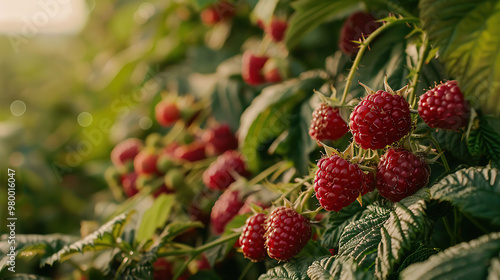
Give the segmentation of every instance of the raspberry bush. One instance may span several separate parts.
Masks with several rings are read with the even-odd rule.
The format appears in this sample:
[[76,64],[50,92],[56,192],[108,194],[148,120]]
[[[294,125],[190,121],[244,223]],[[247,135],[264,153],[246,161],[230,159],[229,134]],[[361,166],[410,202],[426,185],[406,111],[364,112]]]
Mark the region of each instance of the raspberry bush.
[[[500,177],[497,172],[500,159],[500,84],[498,54],[500,49],[498,1],[370,1],[267,0],[249,1],[151,1],[153,14],[139,29],[151,45],[134,65],[133,77],[145,73],[139,68],[148,65],[156,71],[145,75],[138,87],[149,94],[135,104],[139,132],[128,118],[116,117],[115,135],[101,166],[85,171],[104,178],[104,190],[88,199],[90,212],[81,223],[80,233],[18,234],[14,254],[25,270],[20,277],[57,277],[61,279],[214,279],[497,279],[500,269]],[[9,235],[1,235],[0,278],[13,277],[9,269]]]

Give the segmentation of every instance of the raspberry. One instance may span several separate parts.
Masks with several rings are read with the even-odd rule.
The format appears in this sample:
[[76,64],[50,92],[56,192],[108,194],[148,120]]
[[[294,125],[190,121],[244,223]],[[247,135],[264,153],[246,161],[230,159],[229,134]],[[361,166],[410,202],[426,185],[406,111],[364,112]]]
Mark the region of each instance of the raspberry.
[[246,169],[245,164],[241,156],[241,154],[236,151],[227,151],[218,157],[216,161],[211,164],[205,171],[203,175],[203,181],[205,185],[211,189],[217,190],[221,190],[225,189],[232,183],[236,180],[232,174],[234,172],[242,176],[246,177],[250,174]]
[[219,22],[232,17],[234,14],[234,8],[232,4],[225,1],[222,1],[218,3],[203,10],[200,16],[203,23],[204,23],[208,25],[213,25]]
[[266,227],[266,231],[265,236],[266,240],[265,245],[266,246],[268,255],[272,258],[281,261],[287,261],[298,254],[305,246],[311,237],[311,227],[309,221],[305,219],[302,215],[289,208],[283,207],[279,207],[272,212],[268,217]]
[[338,211],[354,202],[364,190],[365,175],[359,167],[355,164],[350,163],[344,159],[336,155],[331,155],[333,156],[323,158],[319,160],[314,183],[314,187],[316,194],[316,196],[323,208],[328,211]]
[[277,83],[282,81],[282,78],[280,72],[278,68],[274,68],[268,71],[265,71],[264,76],[266,82],[273,83]]
[[169,127],[171,126],[177,121],[181,118],[181,113],[176,103],[167,100],[163,100],[157,104],[155,108],[155,117],[159,124],[165,127]]
[[437,86],[420,96],[418,112],[421,117],[430,127],[454,130],[463,127],[467,125],[470,113],[470,108],[455,80],[453,80]]
[[363,35],[366,39],[366,37],[377,29],[380,25],[371,14],[364,12],[356,12],[347,18],[344,22],[341,29],[339,41],[339,47],[342,52],[348,56],[352,56],[357,53],[359,49],[359,44],[352,41],[359,41]]
[[202,137],[202,141],[206,143],[206,153],[211,156],[215,155],[219,155],[223,153],[228,150],[233,150],[238,148],[238,140],[232,132],[230,127],[226,124],[220,124],[209,129],[205,131]]
[[112,163],[117,167],[124,166],[125,162],[132,161],[142,148],[142,143],[140,139],[134,138],[130,138],[121,142],[114,147],[110,155]]
[[136,182],[138,175],[136,172],[133,172],[122,175],[121,179],[121,183],[125,194],[129,197],[131,197],[138,193],[138,189],[136,183]]
[[286,20],[279,19],[277,18],[273,18],[270,23],[265,30],[266,32],[274,41],[279,42],[283,40],[288,24]]
[[361,193],[361,195],[364,195],[374,190],[375,188],[375,174],[371,173],[373,172],[369,172],[364,174],[364,182],[363,189]]
[[382,158],[377,167],[376,186],[382,196],[394,202],[398,202],[402,199],[411,195],[423,187],[428,183],[429,179],[430,170],[423,158],[420,157],[406,150],[400,149],[398,150],[390,148]]
[[154,280],[173,279],[173,274],[172,270],[173,268],[171,263],[162,258],[158,258],[153,264],[153,278]]
[[380,90],[373,94],[370,94],[361,100],[361,101],[354,109],[350,117],[350,125],[355,141],[364,149],[381,149],[399,140],[409,132],[411,127],[411,120],[409,106],[408,102],[402,97],[398,95],[393,95],[384,91]]
[[265,232],[265,227],[266,215],[262,213],[258,213],[248,218],[244,227],[242,233],[239,238],[239,243],[243,252],[244,256],[254,262],[262,261],[266,256],[265,240],[264,236]]
[[157,168],[157,164],[158,156],[155,154],[149,151],[145,150],[143,150],[136,156],[134,160],[134,164],[135,172],[139,174],[155,174],[159,173]]
[[206,158],[205,149],[206,148],[204,143],[200,141],[196,141],[188,145],[179,146],[175,151],[174,154],[174,158],[179,159],[185,160],[191,162],[202,160]]
[[311,124],[309,130],[309,135],[314,139],[318,141],[331,140],[336,140],[340,138],[346,134],[349,129],[345,121],[341,117],[338,108],[334,108],[330,106],[325,103],[322,103],[313,111]]
[[246,50],[242,57],[242,77],[245,82],[250,85],[255,86],[261,84],[265,82],[265,78],[261,72],[268,58],[267,56],[257,56]]
[[235,190],[226,190],[218,199],[214,204],[211,212],[210,219],[215,234],[220,234],[224,232],[225,227],[237,214],[240,208],[243,206],[243,202],[239,195],[239,191]]

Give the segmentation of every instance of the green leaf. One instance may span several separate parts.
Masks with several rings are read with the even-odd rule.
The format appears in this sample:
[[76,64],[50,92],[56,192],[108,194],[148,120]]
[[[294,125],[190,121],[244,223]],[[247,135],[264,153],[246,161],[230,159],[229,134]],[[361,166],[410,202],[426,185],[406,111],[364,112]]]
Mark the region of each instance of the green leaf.
[[163,194],[156,198],[152,206],[144,213],[140,226],[137,230],[136,239],[137,242],[142,242],[152,238],[152,237],[158,228],[162,228],[165,224],[169,216],[171,210],[174,205],[175,199],[175,195],[167,195]]
[[500,39],[497,35],[500,31],[500,1],[482,0],[475,1],[465,0],[450,0],[444,1],[424,0],[419,3],[421,17],[424,29],[433,43],[440,48],[439,56],[446,66],[447,72],[456,79],[464,94],[481,108],[482,112],[488,114],[500,115],[500,62],[497,58],[500,47]]
[[488,220],[495,225],[500,225],[500,177],[498,173],[498,169],[489,167],[472,167],[467,169],[463,169],[447,176],[431,187],[431,195],[432,199],[436,199],[442,201],[448,201],[463,212],[475,217],[482,218]]
[[483,117],[479,117],[479,129],[471,130],[469,135],[468,142],[467,142],[470,153],[474,155],[478,155],[485,154],[490,160],[494,161],[498,161],[500,158],[500,135],[489,125],[487,120]]
[[429,197],[427,189],[422,189],[413,195],[402,200],[398,203],[381,205],[377,204],[369,205],[363,213],[361,218],[352,222],[345,227],[339,241],[339,257],[353,257],[360,267],[371,268],[375,266],[375,273],[380,279],[384,279],[395,270],[407,254],[413,250],[413,246],[418,245],[421,240],[428,237],[430,226],[430,219],[425,215],[426,201]]
[[292,114],[292,118],[289,123],[293,124],[289,130],[285,132],[286,136],[276,149],[276,153],[283,155],[293,160],[295,168],[302,174],[307,174],[310,160],[308,155],[316,149],[317,143],[309,135],[309,128],[312,117],[313,110],[309,103],[310,102],[303,102],[300,107],[297,107]]
[[375,266],[375,272],[379,279],[386,279],[396,269],[398,264],[400,264],[407,253],[412,251],[418,243],[420,241],[428,239],[432,225],[430,219],[425,215],[426,203],[429,199],[429,194],[427,189],[422,189],[412,196],[406,198],[395,204],[391,210],[389,219],[386,222],[381,230],[382,239],[378,247],[378,253]]
[[285,39],[286,44],[290,49],[294,46],[299,43],[302,38],[324,22],[331,20],[343,18],[357,10],[361,10],[363,8],[361,1],[355,0],[356,1],[348,0],[331,1],[313,0],[300,0],[292,3],[292,7],[297,11],[292,15]]
[[399,273],[404,269],[410,265],[414,263],[421,262],[426,260],[431,256],[439,252],[439,250],[432,248],[427,245],[423,244],[421,244],[417,249],[416,251],[411,254],[407,257],[405,259],[398,269],[398,273]]
[[[228,241],[221,244],[215,247],[204,252],[205,256],[211,267],[213,267],[216,262],[222,260],[229,252],[239,237],[239,235],[236,237],[228,240]],[[224,233],[218,238],[223,238],[235,233],[235,229],[236,230],[244,226],[249,215],[236,215],[225,227]]]
[[377,249],[381,240],[381,231],[390,214],[389,209],[376,206],[376,209],[372,209],[375,207],[370,207],[366,210],[367,214],[362,218],[351,223],[345,227],[339,241],[339,249],[338,256],[345,256],[352,257],[357,261],[360,266],[369,267],[373,265],[377,256]]
[[344,207],[341,211],[337,212],[331,212],[330,211],[326,228],[323,234],[323,238],[321,239],[321,243],[323,247],[330,249],[337,247],[340,239],[340,237],[346,226],[363,217],[369,214],[369,211],[364,211],[368,205],[372,202],[368,198],[368,194],[363,197],[363,207],[358,203],[353,203],[347,207]]
[[177,236],[185,232],[190,229],[195,228],[202,228],[205,226],[199,221],[191,221],[189,222],[174,222],[167,225],[163,231],[161,235],[162,242],[167,242],[171,241]]
[[261,94],[255,98],[251,104],[245,111],[241,117],[241,123],[239,136],[240,140],[242,153],[246,156],[249,169],[254,172],[258,172],[269,160],[264,164],[265,157],[269,157],[266,146],[277,137],[290,128],[292,120],[294,116],[292,113],[297,106],[313,93],[314,89],[322,85],[323,79],[316,77],[295,79],[284,82],[276,85],[270,86],[262,90]]
[[431,131],[432,136],[436,139],[445,153],[445,156],[450,155],[458,159],[463,162],[468,164],[473,165],[478,163],[480,158],[477,154],[471,153],[468,144],[465,140],[464,134],[459,132],[448,130],[444,130],[440,129],[436,131]]
[[60,250],[66,245],[79,239],[74,236],[63,235],[59,234],[43,235],[24,235],[20,234],[16,235],[15,244],[9,244],[9,234],[5,234],[0,237],[0,252],[5,256],[0,259],[0,272],[4,271],[7,267],[6,266],[9,259],[8,255],[11,246],[15,245],[16,248],[15,253],[15,258],[32,258],[37,257],[42,258],[51,255]]
[[359,268],[354,258],[350,257],[329,257],[316,261],[308,268],[307,273],[311,280],[331,280],[329,279],[347,280],[354,279],[359,280],[370,279],[374,279],[373,275],[365,272],[363,268]]
[[47,265],[51,265],[58,261],[63,262],[69,259],[73,255],[77,253],[82,253],[90,251],[97,251],[111,249],[115,247],[117,243],[116,239],[122,235],[125,226],[130,220],[135,211],[132,211],[128,213],[121,214],[102,226],[97,230],[78,241],[66,245],[59,251],[45,258],[41,258],[41,266]]
[[414,264],[402,271],[401,275],[401,279],[405,280],[414,279],[424,280],[429,279],[462,279],[466,280],[473,279],[499,279],[497,278],[487,278],[489,277],[498,276],[498,257],[500,253],[500,233],[492,233],[466,243],[461,243],[432,256],[425,262]]
[[218,78],[218,80],[214,90],[210,97],[211,97],[211,105],[213,114],[217,121],[221,123],[226,123],[231,127],[233,131],[237,130],[240,124],[240,117],[243,112],[250,104],[255,95],[254,93],[244,86],[242,81],[225,77]]
[[304,280],[309,279],[307,273],[308,267],[315,261],[319,258],[308,257],[310,258],[297,258],[290,261],[280,266],[277,266],[267,271],[267,273],[260,276],[258,280]]

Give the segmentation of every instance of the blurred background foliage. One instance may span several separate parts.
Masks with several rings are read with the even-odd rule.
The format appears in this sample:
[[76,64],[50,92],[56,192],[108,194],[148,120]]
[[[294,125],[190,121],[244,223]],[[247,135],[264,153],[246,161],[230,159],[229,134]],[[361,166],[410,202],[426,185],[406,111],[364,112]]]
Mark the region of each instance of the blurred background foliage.
[[[162,130],[154,121],[153,109],[163,89],[182,94],[190,93],[202,98],[210,96],[216,103],[223,99],[239,102],[242,108],[232,113],[238,117],[230,125],[237,129],[239,116],[258,91],[243,83],[238,75],[233,75],[240,67],[238,57],[227,63],[221,62],[239,54],[262,36],[262,31],[247,17],[258,1],[252,0],[238,1],[237,14],[230,22],[215,29],[202,24],[198,14],[201,8],[212,1],[135,1],[87,0],[88,16],[84,29],[75,35],[39,35],[20,41],[6,34],[0,36],[0,59],[2,67],[0,74],[0,152],[3,170],[11,168],[17,171],[16,215],[23,219],[16,229],[17,233],[78,233],[81,220],[93,219],[100,201],[113,200],[104,180],[103,172],[109,164],[109,154],[114,144],[130,136],[143,138],[152,131]],[[312,32],[293,49],[297,56],[304,57],[301,63],[292,62],[292,74],[296,75],[306,69],[323,68],[326,57],[336,49],[337,33],[331,31],[340,28],[341,21],[337,20],[322,25]],[[25,114],[16,117],[11,111],[11,104],[18,99],[26,104]],[[215,117],[228,119],[221,110]],[[0,174],[1,180],[6,180],[7,172]],[[5,205],[6,196],[1,196],[1,205]],[[312,48],[323,51],[308,52]]]

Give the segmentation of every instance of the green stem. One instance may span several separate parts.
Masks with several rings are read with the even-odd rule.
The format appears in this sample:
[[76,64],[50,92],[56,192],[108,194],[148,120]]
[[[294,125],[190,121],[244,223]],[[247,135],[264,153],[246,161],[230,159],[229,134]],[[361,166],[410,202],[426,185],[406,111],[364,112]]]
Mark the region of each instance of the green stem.
[[415,108],[416,102],[416,94],[418,82],[427,54],[429,50],[429,43],[424,33],[423,38],[423,40],[422,45],[420,49],[419,59],[415,72],[414,76],[411,82],[410,95],[408,98],[409,103],[411,104],[411,108]]
[[439,154],[441,154],[441,156],[440,157],[445,168],[446,173],[447,172],[450,172],[451,170],[442,150],[437,140],[431,135],[429,138],[431,141],[435,146]]
[[451,230],[447,219],[446,217],[443,217],[443,223],[447,232],[450,237],[450,246],[452,246],[456,244],[456,241],[455,236]]
[[226,242],[240,235],[240,233],[234,233],[227,235],[217,239],[211,242],[207,243],[202,246],[196,248],[190,249],[177,250],[158,254],[158,257],[172,256],[183,255],[197,255],[207,250]]
[[282,161],[276,163],[260,173],[249,181],[248,180],[248,185],[251,186],[256,184],[263,180],[279,169],[285,164],[292,166],[290,163]]
[[457,238],[458,240],[459,235],[458,233],[459,225],[461,222],[461,216],[457,209],[458,208],[454,208],[454,234]]
[[393,26],[401,24],[414,23],[418,23],[420,19],[412,17],[407,18],[399,19],[387,23],[383,25],[368,36],[363,43],[360,48],[353,63],[352,67],[347,78],[346,84],[344,90],[341,101],[341,106],[344,105],[354,77],[356,70],[361,62],[361,58],[371,42],[382,33]]
[[194,254],[185,262],[183,264],[179,269],[174,276],[173,280],[177,280],[184,272],[187,267],[188,267],[189,263],[195,259],[198,255],[199,254]]
[[240,276],[238,279],[239,280],[243,280],[248,272],[251,268],[253,264],[253,262],[249,262],[245,267]]

